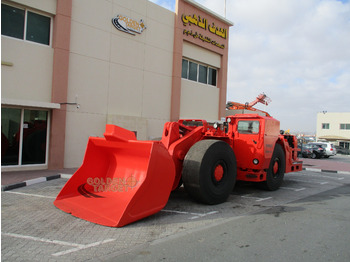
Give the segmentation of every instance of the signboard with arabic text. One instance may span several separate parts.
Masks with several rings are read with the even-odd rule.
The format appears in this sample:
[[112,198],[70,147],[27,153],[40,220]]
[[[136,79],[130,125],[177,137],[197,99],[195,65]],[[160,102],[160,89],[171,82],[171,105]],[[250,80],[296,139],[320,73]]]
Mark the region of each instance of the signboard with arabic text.
[[[220,28],[213,23],[209,24],[206,18],[203,18],[194,14],[192,16],[190,15],[184,15],[183,13],[181,18],[184,26],[191,25],[189,26],[194,25],[206,30],[211,33],[224,39],[227,39],[227,29],[225,28]],[[221,43],[219,43],[211,38],[210,35],[204,35],[192,30],[183,29],[183,34],[197,38],[203,41],[204,42],[210,43],[224,50],[225,46],[225,45]]]

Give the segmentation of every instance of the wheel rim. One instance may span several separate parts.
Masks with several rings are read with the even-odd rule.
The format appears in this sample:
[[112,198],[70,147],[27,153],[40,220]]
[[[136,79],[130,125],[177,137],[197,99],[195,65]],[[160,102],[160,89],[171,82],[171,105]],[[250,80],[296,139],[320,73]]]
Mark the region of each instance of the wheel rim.
[[221,164],[220,164],[216,166],[214,172],[214,177],[216,181],[216,182],[220,182],[222,179],[224,175],[224,169]]
[[273,178],[277,178],[279,175],[280,168],[281,162],[279,158],[276,158],[274,162],[273,169],[272,167],[273,174]]
[[218,160],[214,166],[214,168],[212,174],[212,180],[215,186],[219,185],[225,178],[227,169],[225,162],[222,160]]

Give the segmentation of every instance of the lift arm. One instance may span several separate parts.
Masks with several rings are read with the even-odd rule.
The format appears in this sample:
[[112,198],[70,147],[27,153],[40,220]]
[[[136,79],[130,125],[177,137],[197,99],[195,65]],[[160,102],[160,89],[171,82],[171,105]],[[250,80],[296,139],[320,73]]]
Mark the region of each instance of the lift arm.
[[263,113],[267,116],[270,116],[270,114],[262,110],[257,109],[252,106],[254,106],[258,103],[261,103],[267,106],[271,101],[271,100],[266,94],[262,93],[254,100],[251,103],[247,102],[244,104],[236,102],[228,101],[226,105],[226,109],[229,110],[234,110],[245,109],[253,111],[258,111]]

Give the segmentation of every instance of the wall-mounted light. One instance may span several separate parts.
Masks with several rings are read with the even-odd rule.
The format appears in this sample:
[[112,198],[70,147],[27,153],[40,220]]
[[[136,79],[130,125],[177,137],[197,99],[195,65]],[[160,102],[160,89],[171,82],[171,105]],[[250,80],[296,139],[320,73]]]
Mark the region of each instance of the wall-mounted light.
[[14,64],[11,62],[5,61],[1,61],[1,65],[12,67]]
[[76,105],[76,108],[79,109],[80,107],[81,106],[77,103],[71,103],[66,102],[62,103],[58,103],[61,105]]
[[78,104],[77,100],[78,96],[76,94],[75,98],[75,102],[74,103],[66,102],[58,103],[61,105],[75,105],[78,110],[80,108],[80,104]]

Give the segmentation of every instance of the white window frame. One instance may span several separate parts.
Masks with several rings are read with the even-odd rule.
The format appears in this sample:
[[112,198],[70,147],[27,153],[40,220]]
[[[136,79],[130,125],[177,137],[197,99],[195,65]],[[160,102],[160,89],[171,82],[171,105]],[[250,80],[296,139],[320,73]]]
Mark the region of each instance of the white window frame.
[[[5,1],[5,2],[0,3],[13,7],[23,10],[24,10],[25,14],[24,19],[24,30],[23,39],[9,36],[5,35],[0,35],[3,37],[7,37],[9,38],[27,42],[27,43],[38,44],[38,45],[52,47],[53,33],[53,19],[52,15],[50,15],[44,12],[39,11],[29,8],[24,7],[20,5],[13,3],[9,3]],[[27,27],[28,11],[33,13],[37,14],[50,18],[50,29],[49,44],[44,44],[32,41],[26,39],[27,33]]]
[[[341,131],[342,130],[350,130],[350,123],[340,123],[339,127]],[[344,128],[341,128],[343,124]]]
[[323,130],[329,130],[330,128],[330,123],[322,123],[322,126],[321,126]]
[[[202,63],[200,63],[194,60],[183,57],[182,60],[186,60],[188,62],[187,71],[187,78],[183,78],[182,75],[182,69],[181,72],[181,78],[192,82],[196,82],[199,84],[205,85],[211,87],[217,87],[217,79],[218,69],[212,66]],[[205,67],[207,67],[207,79],[206,84],[199,82],[199,65],[201,65]],[[197,64],[197,74],[196,81],[192,80],[189,79],[189,70],[190,68],[189,63],[191,62]],[[216,84],[214,85],[208,83],[209,81],[209,70],[210,68],[215,70],[216,74]]]

